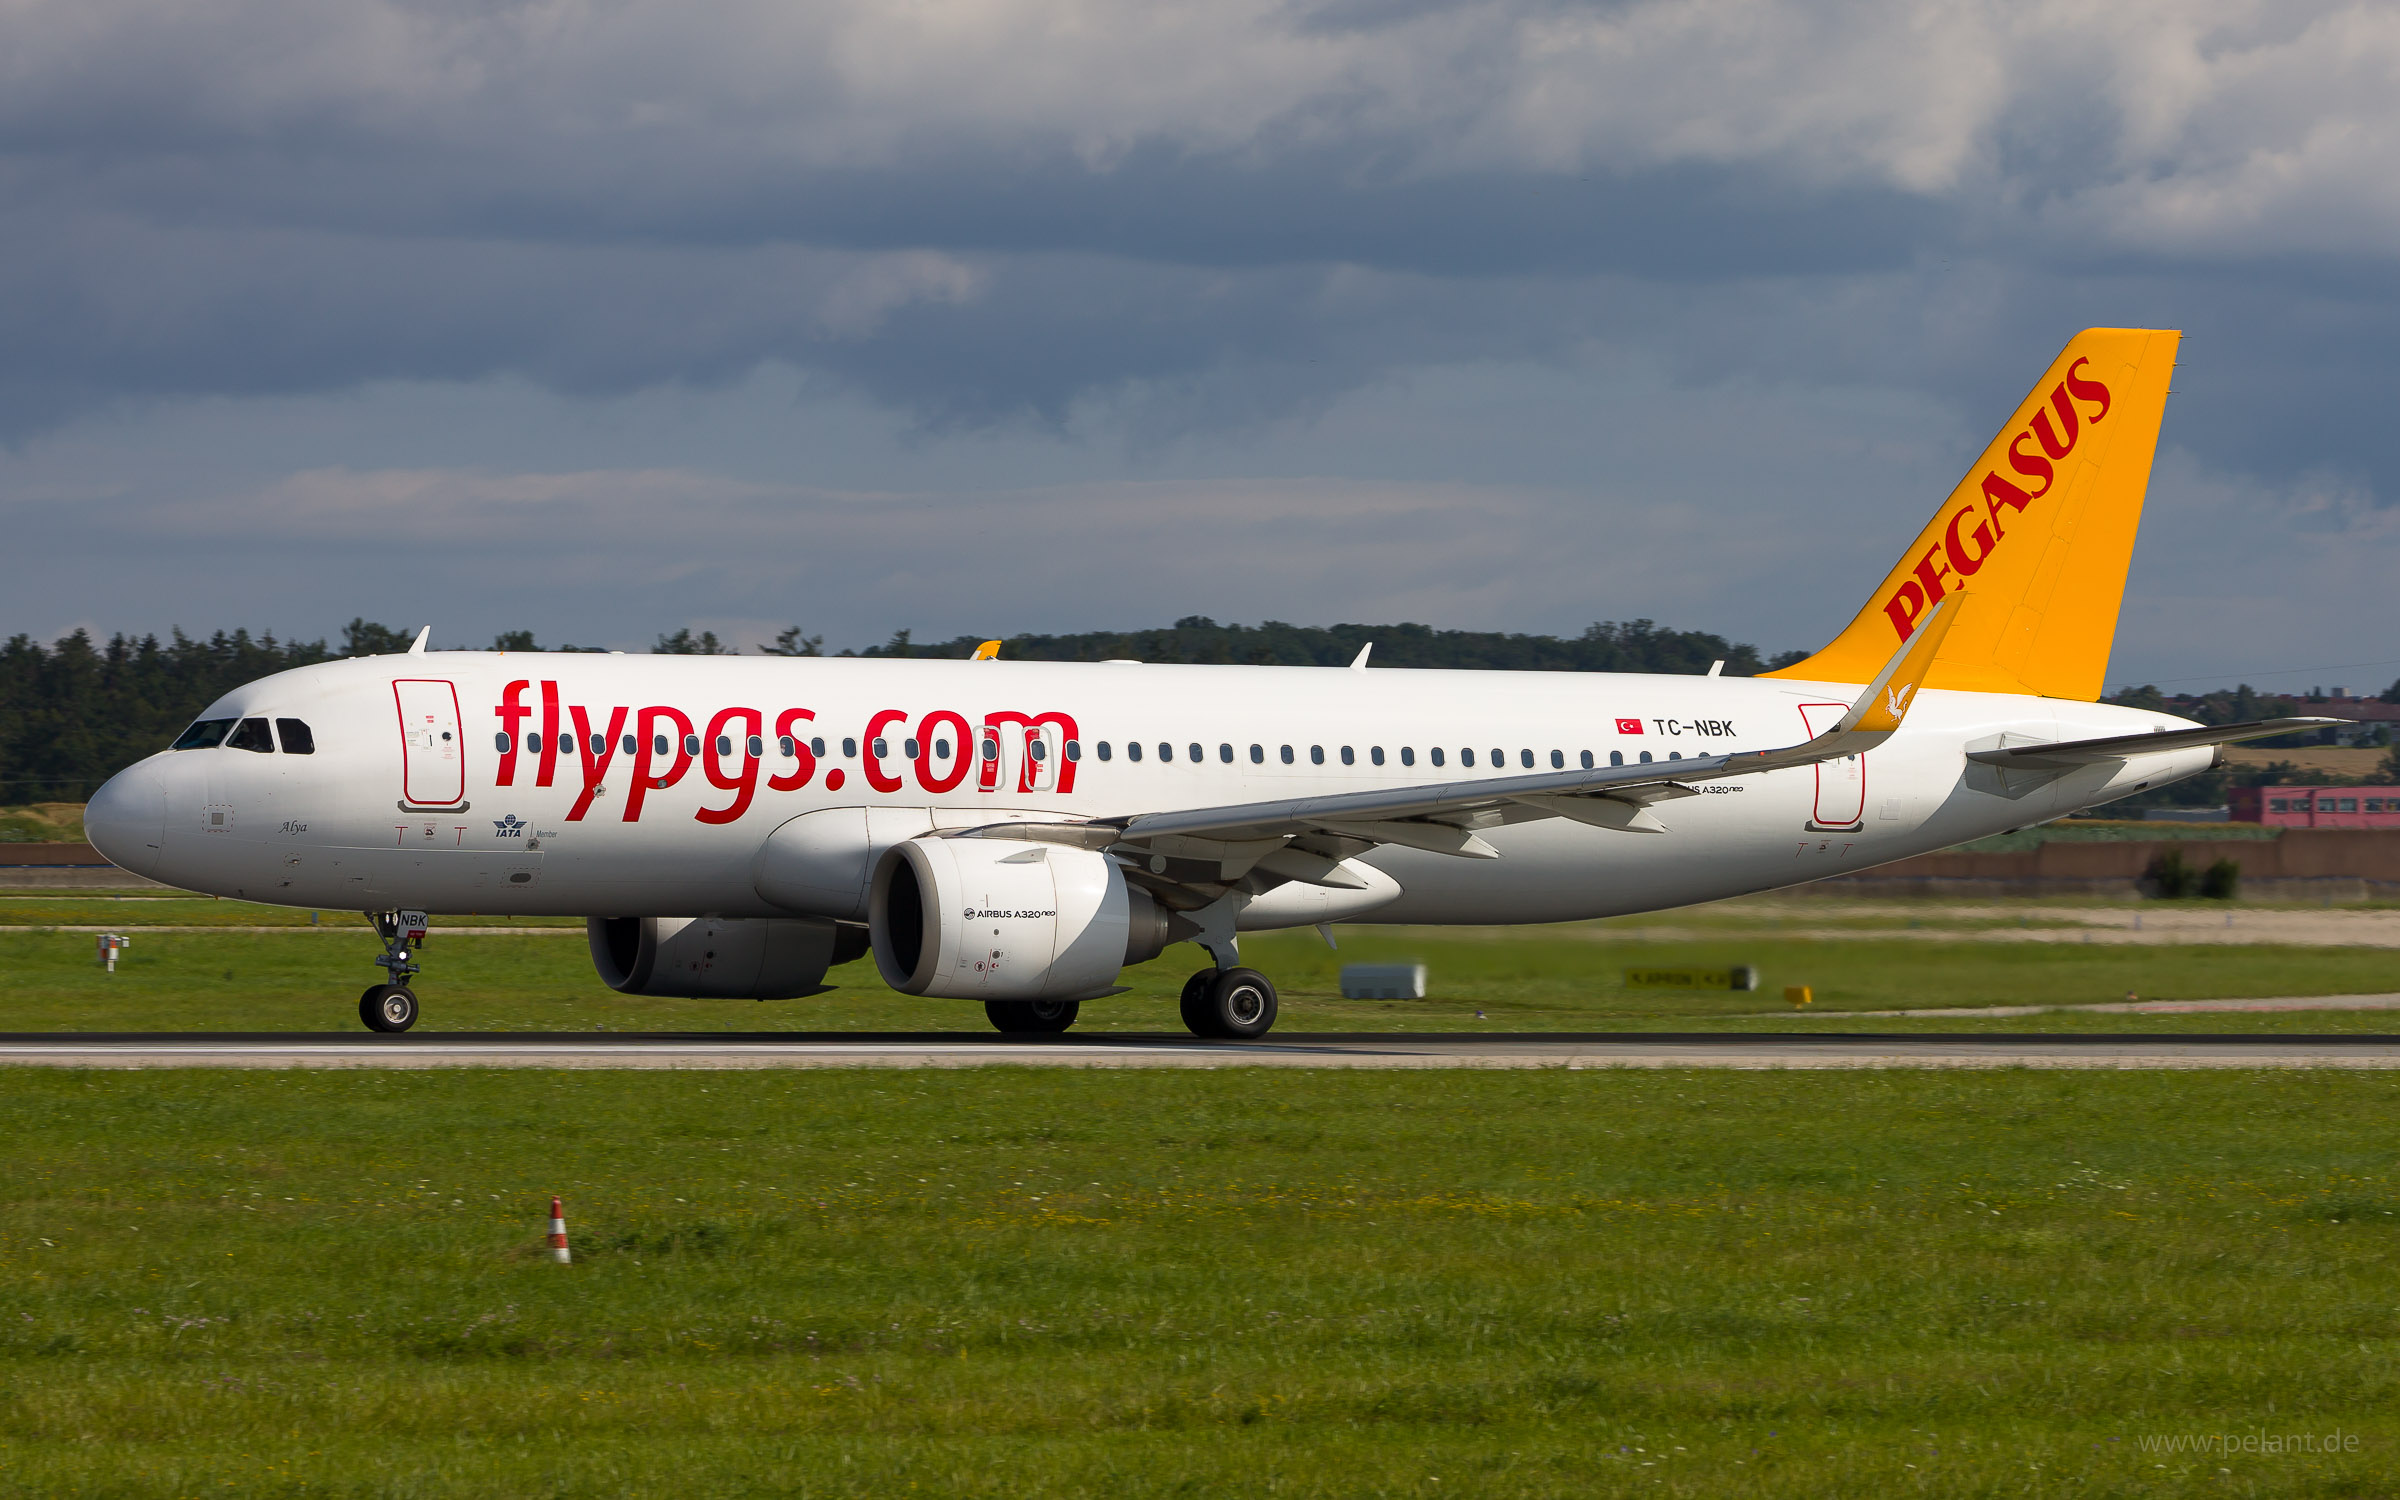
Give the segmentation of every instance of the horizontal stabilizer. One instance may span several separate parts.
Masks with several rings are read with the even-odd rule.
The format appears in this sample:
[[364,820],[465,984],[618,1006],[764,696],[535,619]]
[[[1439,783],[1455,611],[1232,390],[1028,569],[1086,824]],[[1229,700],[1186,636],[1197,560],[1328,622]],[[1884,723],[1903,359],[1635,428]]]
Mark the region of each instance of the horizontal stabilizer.
[[2350,721],[2316,717],[2295,717],[2252,721],[2236,724],[2048,744],[2036,744],[1969,752],[1968,760],[2009,769],[2060,769],[2170,750],[2238,742],[2327,727]]

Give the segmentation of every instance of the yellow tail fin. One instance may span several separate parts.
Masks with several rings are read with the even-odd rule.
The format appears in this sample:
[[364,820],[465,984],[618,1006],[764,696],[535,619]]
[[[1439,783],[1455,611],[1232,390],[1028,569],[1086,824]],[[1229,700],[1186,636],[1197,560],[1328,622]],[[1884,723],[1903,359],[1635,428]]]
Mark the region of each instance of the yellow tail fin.
[[1866,683],[1936,604],[1972,586],[1978,608],[1943,640],[1926,687],[2095,700],[2101,691],[2180,336],[2178,331],[2090,329],[2076,335],[1845,630],[1818,654],[1768,677]]

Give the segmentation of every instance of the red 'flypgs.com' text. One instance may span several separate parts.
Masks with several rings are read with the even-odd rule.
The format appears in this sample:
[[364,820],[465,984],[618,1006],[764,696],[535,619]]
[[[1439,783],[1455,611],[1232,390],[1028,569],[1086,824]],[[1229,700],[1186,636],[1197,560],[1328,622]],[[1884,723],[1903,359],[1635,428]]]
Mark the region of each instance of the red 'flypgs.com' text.
[[[494,711],[499,719],[497,786],[516,786],[521,754],[533,761],[533,787],[552,787],[564,758],[581,777],[580,792],[565,821],[584,820],[618,755],[630,757],[631,769],[622,820],[638,821],[649,792],[676,786],[697,763],[710,786],[732,795],[727,806],[699,808],[693,816],[703,823],[727,824],[743,816],[755,796],[769,743],[791,766],[764,779],[768,789],[798,791],[814,780],[822,752],[813,709],[791,707],[770,714],[747,706],[719,709],[702,726],[675,706],[611,707],[603,724],[594,709],[561,703],[556,681],[539,682],[539,708],[523,701],[531,680],[516,680],[507,685]],[[1024,736],[1015,791],[1030,794],[1054,777],[1053,791],[1072,793],[1078,763],[1057,750],[1080,737],[1074,719],[1061,712],[994,711],[983,716],[980,735],[958,711],[936,708],[912,720],[906,710],[888,709],[872,714],[865,727],[859,771],[875,792],[899,792],[909,780],[926,793],[954,792],[979,765],[977,791],[996,793],[1002,769],[1002,735]],[[847,777],[842,767],[828,767],[825,788],[839,791]],[[520,734],[521,722],[539,715],[539,736]],[[887,736],[904,737],[896,748]]]

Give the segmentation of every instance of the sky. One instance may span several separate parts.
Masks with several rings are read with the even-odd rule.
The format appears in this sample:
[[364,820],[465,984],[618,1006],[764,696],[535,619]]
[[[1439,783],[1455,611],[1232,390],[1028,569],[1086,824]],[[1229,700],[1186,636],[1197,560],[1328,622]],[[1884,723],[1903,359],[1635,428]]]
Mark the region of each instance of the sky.
[[0,26],[0,634],[231,629],[323,637],[356,615],[469,646],[523,628],[542,640],[638,649],[682,626],[754,644],[795,623],[836,647],[961,634],[1144,628],[1185,616],[1558,632],[1637,617],[1784,650],[1830,639],[2073,331],[2094,324],[2186,331],[2110,681],[2379,689],[2400,675],[2400,425],[2388,413],[2400,337],[2400,9],[2305,0],[1942,4],[1687,0],[1438,4],[1425,0],[859,0],[219,0],[13,0]]

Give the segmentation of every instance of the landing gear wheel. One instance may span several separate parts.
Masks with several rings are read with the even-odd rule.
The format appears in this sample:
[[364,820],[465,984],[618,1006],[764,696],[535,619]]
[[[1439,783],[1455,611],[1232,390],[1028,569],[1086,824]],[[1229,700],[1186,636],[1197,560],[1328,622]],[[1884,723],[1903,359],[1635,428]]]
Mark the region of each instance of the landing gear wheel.
[[[1195,976],[1186,987],[1185,1020],[1196,1035],[1248,1041],[1265,1035],[1275,1022],[1279,1002],[1274,986],[1261,972],[1239,967]],[[1197,1005],[1192,998],[1195,988],[1201,991]]]
[[360,1018],[370,1030],[385,1033],[401,1033],[410,1029],[418,1017],[418,1002],[412,991],[403,986],[387,984],[369,987],[361,996],[359,1006]]
[[995,1028],[1005,1033],[1060,1033],[1070,1028],[1078,1017],[1079,1003],[1074,1001],[1033,1000],[1029,1001],[987,1001],[985,1006],[988,1017]]
[[1220,1034],[1214,1030],[1208,1003],[1208,993],[1219,972],[1212,968],[1196,972],[1186,981],[1181,992],[1180,1011],[1184,1024],[1195,1036],[1212,1037]]

